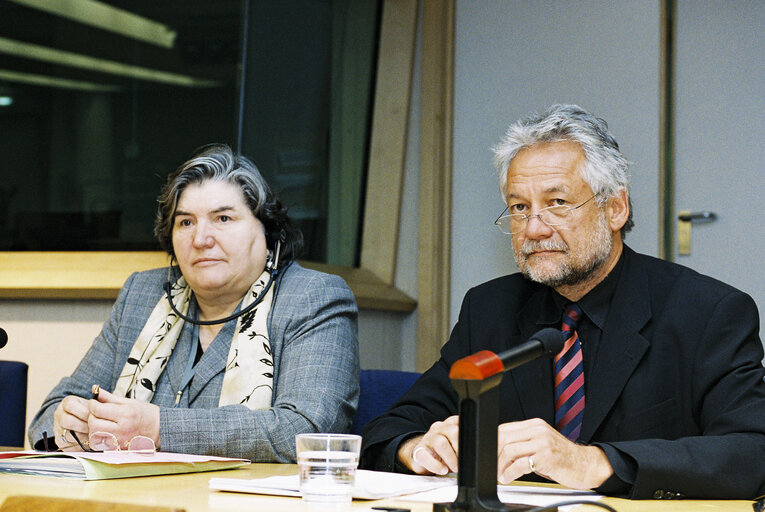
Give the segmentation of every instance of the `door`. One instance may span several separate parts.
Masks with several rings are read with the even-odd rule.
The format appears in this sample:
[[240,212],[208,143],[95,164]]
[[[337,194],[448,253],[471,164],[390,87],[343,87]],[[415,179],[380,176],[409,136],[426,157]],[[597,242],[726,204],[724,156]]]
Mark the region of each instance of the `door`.
[[765,34],[765,3],[761,0],[712,1],[678,0],[677,7],[675,94],[675,179],[674,226],[677,231],[677,213],[681,211],[716,213],[716,220],[691,224],[690,255],[680,255],[675,243],[675,261],[717,278],[749,293],[756,301],[760,314],[760,338],[765,341],[765,223]]

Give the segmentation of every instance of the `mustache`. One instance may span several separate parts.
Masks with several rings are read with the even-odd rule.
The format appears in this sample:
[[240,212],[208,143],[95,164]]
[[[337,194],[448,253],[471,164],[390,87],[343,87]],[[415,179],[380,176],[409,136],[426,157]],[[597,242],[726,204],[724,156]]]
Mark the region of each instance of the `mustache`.
[[520,250],[521,253],[525,258],[535,252],[544,251],[561,251],[563,252],[568,251],[569,247],[565,242],[548,239],[543,240],[525,240]]

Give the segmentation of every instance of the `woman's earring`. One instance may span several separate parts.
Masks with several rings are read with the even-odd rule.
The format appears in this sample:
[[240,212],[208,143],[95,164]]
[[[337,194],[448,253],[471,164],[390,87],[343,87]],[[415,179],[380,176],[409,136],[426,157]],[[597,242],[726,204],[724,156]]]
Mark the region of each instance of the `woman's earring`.
[[274,263],[274,255],[273,251],[269,250],[267,252],[267,258],[265,267],[270,270],[273,269]]

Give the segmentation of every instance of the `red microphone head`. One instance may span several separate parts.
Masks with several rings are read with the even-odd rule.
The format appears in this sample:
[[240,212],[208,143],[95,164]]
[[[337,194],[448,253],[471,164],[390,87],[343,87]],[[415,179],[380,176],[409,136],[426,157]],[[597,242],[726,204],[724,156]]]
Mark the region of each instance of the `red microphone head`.
[[504,371],[504,366],[501,359],[493,352],[487,350],[483,350],[460,359],[451,366],[449,377],[453,379],[478,380],[482,380]]

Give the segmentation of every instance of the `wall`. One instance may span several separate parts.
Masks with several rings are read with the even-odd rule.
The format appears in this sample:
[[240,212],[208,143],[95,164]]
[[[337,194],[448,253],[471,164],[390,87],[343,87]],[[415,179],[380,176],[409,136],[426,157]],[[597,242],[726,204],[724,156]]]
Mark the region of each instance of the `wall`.
[[635,249],[656,255],[658,250],[658,215],[659,43],[659,6],[657,1],[612,2],[608,1],[488,1],[458,0],[456,19],[455,94],[451,312],[452,322],[456,321],[462,297],[469,288],[489,279],[515,271],[509,237],[500,233],[492,223],[504,207],[493,168],[491,147],[498,142],[511,122],[531,112],[543,110],[552,103],[576,103],[607,121],[623,152],[634,164],[632,172],[632,192],[636,228],[627,236],[627,243]]
[[8,335],[8,343],[0,354],[1,359],[23,361],[29,364],[27,401],[27,425],[47,394],[63,376],[70,374],[84,354],[92,340],[98,333],[111,308],[111,301],[47,301],[3,300],[0,304],[0,327],[4,328]]

